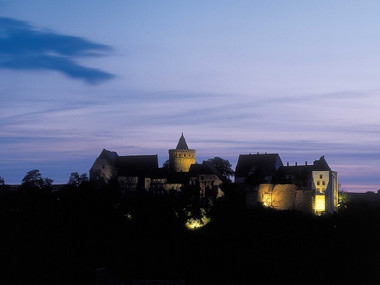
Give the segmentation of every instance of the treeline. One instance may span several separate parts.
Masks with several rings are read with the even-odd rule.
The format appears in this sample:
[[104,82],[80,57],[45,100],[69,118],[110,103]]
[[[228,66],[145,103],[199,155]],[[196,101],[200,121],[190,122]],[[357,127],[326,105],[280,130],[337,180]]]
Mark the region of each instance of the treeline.
[[[174,192],[159,196],[140,190],[122,194],[116,182],[108,184],[97,184],[89,181],[83,175],[75,174],[70,177],[69,182],[61,191],[51,191],[43,177],[36,175],[38,183],[34,184],[30,180],[16,191],[5,189],[0,190],[0,218],[1,222],[0,249],[3,264],[0,269],[0,284],[97,284],[96,268],[104,267],[114,276],[128,284],[135,280],[185,280],[186,284],[280,284],[288,282],[299,284],[328,284],[332,283],[375,284],[379,281],[378,273],[380,246],[378,241],[380,225],[380,207],[376,204],[369,205],[362,201],[347,202],[346,206],[340,213],[330,216],[318,217],[293,211],[277,211],[261,208],[245,209],[244,193],[232,184],[224,185],[225,197],[216,201],[200,199],[194,188],[184,188],[181,193]],[[201,209],[205,209],[212,222],[195,231],[189,231],[184,225],[189,216],[196,217],[201,214]]]

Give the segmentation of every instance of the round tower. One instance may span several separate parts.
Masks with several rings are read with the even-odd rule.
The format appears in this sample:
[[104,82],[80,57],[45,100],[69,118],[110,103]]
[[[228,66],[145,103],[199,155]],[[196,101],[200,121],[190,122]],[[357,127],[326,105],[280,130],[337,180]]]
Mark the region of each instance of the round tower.
[[182,134],[177,145],[176,149],[170,149],[169,152],[169,167],[175,172],[188,172],[190,168],[191,164],[195,164],[195,150],[191,149],[188,148],[186,141],[182,132]]

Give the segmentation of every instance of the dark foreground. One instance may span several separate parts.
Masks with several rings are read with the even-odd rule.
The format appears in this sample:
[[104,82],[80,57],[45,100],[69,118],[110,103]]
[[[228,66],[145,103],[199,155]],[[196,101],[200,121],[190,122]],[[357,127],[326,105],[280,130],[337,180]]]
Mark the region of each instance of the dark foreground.
[[280,212],[259,208],[248,210],[243,208],[244,198],[240,195],[231,195],[215,204],[211,213],[214,221],[200,230],[190,231],[184,227],[184,220],[173,197],[155,197],[142,193],[121,201],[115,189],[93,189],[89,186],[78,189],[67,189],[58,193],[35,191],[0,191],[0,218],[1,222],[0,255],[2,262],[0,274],[0,284],[97,284],[102,281],[95,269],[106,268],[107,280],[115,279],[130,285],[133,280],[184,280],[185,284],[343,284],[378,284],[380,280],[379,268],[380,262],[380,204],[355,200],[337,215],[326,217],[316,217],[296,212]]

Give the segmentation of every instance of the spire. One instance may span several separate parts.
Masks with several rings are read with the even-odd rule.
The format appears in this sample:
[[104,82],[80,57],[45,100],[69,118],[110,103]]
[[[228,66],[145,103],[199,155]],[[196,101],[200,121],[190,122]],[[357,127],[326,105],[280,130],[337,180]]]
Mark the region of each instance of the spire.
[[188,147],[186,141],[183,135],[183,131],[182,134],[177,145],[176,149],[186,149],[187,151]]

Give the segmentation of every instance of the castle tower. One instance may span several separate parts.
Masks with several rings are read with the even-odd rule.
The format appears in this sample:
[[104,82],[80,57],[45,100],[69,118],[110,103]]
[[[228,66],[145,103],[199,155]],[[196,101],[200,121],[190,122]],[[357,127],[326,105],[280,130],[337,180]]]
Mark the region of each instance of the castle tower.
[[176,172],[188,172],[192,164],[195,164],[195,150],[191,149],[188,148],[186,141],[182,132],[182,134],[177,145],[176,149],[170,149],[169,152],[169,167]]

